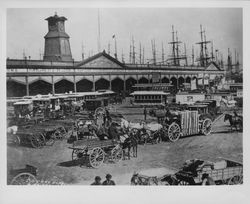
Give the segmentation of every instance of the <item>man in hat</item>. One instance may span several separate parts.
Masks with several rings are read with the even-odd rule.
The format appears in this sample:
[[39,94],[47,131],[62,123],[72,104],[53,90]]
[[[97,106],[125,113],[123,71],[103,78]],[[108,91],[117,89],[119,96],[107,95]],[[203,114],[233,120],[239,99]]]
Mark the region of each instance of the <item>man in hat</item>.
[[209,178],[209,174],[205,173],[203,174],[201,180],[202,178],[202,185],[216,185],[214,181],[210,176]]
[[101,181],[101,177],[97,176],[96,175],[95,180],[91,185],[102,185]]
[[112,179],[111,181],[112,176],[109,174],[106,175],[106,180],[104,181],[102,185],[115,185],[115,183]]

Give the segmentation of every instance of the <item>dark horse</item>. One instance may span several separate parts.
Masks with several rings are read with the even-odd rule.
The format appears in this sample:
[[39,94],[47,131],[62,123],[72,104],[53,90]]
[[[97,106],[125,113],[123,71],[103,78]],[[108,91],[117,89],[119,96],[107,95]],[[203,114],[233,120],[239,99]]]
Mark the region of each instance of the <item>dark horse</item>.
[[[123,148],[124,157],[125,159],[126,154],[129,160],[131,155],[131,150],[132,152],[132,157],[137,157],[137,152],[138,142],[136,138],[135,139],[134,135],[130,134],[126,138],[121,144],[122,150]],[[127,153],[126,151],[127,149]]]
[[231,131],[233,130],[233,126],[237,132],[239,129],[240,131],[243,130],[243,118],[242,116],[238,116],[236,113],[234,116],[229,114],[225,114],[224,121],[225,123],[228,119],[231,127]]

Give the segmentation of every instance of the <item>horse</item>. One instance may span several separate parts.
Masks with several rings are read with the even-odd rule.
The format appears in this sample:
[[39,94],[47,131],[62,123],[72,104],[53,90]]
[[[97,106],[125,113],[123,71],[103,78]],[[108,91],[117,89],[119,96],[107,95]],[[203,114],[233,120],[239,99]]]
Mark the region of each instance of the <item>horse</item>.
[[133,135],[127,134],[123,132],[124,133],[120,135],[120,142],[122,143],[120,143],[123,150],[124,155],[124,159],[126,155],[126,151],[127,149],[127,153],[128,159],[130,159],[131,149],[132,151],[132,155],[133,157],[137,157],[137,153],[138,143],[136,139]]
[[224,121],[225,123],[228,119],[231,127],[231,131],[233,130],[233,126],[234,127],[236,131],[244,129],[243,128],[243,117],[241,116],[236,116],[238,115],[234,116],[229,114],[225,114]]
[[177,179],[174,175],[168,174],[165,175],[161,177],[154,176],[150,176],[142,175],[138,173],[134,172],[134,173],[131,179],[131,185],[178,185],[178,183],[179,183]]

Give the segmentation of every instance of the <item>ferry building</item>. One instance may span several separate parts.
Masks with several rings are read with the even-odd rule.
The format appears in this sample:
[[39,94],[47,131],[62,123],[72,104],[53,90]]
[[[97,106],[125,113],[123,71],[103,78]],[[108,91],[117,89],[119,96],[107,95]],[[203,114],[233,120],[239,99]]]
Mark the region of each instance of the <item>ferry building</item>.
[[82,61],[74,61],[71,52],[69,37],[65,30],[64,24],[67,19],[62,17],[55,15],[46,19],[48,22],[48,32],[45,36],[45,47],[43,60],[17,59],[7,59],[7,97],[55,93],[76,92],[95,91],[101,89],[110,89],[116,92],[130,92],[134,84],[141,83],[153,83],[156,75],[159,83],[169,83],[173,85],[177,88],[184,83],[197,83],[208,84],[213,82],[215,78],[224,76],[224,71],[216,63],[212,62],[205,66],[175,66],[163,65],[141,64],[130,64],[121,62],[104,51],[97,54]]

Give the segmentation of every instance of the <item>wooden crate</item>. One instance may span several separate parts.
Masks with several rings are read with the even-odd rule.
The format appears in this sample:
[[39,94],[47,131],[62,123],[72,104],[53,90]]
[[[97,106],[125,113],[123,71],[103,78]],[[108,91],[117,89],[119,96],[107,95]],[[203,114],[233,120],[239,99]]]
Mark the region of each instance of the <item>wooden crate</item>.
[[198,126],[199,119],[198,116],[198,111],[181,111],[180,113],[179,111],[180,118],[180,122],[181,128],[180,126],[183,136],[198,134],[199,131]]

